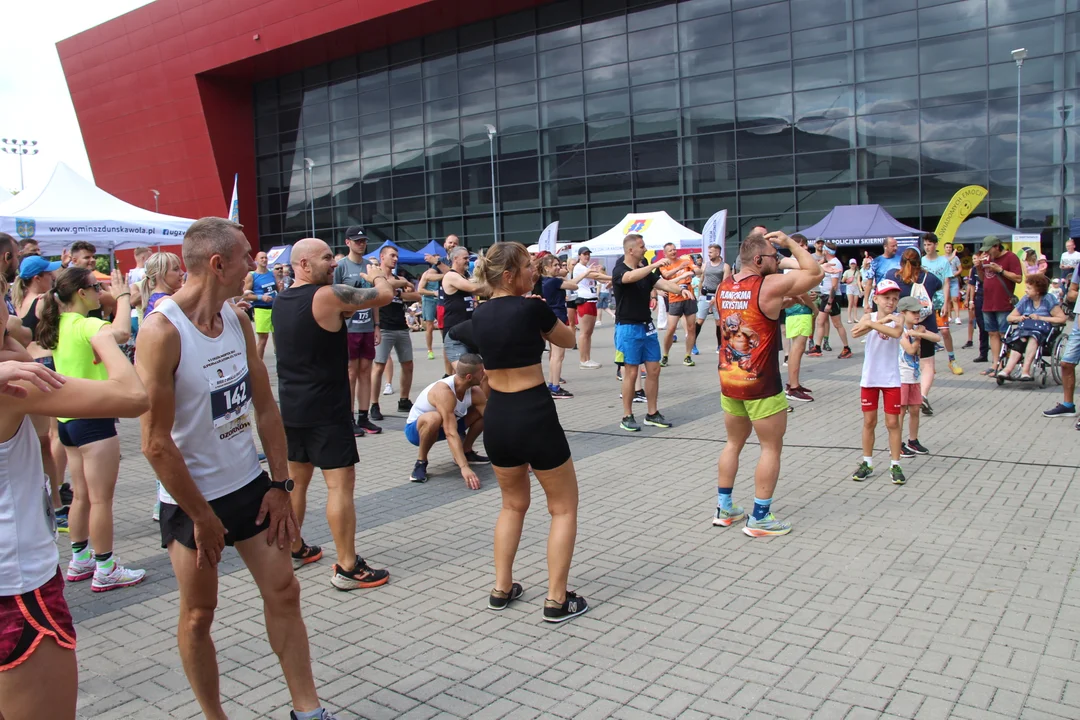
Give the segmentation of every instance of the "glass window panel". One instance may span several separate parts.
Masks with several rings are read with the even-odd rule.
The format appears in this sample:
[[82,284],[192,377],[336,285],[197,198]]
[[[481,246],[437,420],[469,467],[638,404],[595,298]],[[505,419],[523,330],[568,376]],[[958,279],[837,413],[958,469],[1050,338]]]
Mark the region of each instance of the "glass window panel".
[[582,61],[579,46],[570,47],[538,54],[540,77],[551,77],[571,72],[582,70]]
[[[458,54],[458,62],[459,68],[463,68],[492,63],[494,60],[494,47],[490,44],[486,44],[473,49],[463,51]],[[463,45],[470,44],[466,37],[466,33],[462,32],[459,37]]]
[[690,50],[730,43],[732,38],[731,15],[719,15],[679,24],[679,46],[681,50]]
[[[392,127],[396,129],[414,126],[422,123],[424,118],[423,105],[413,105],[405,107],[391,110],[390,114]],[[454,99],[443,101],[435,101],[439,103],[448,102],[453,103]]]
[[396,153],[392,155],[393,172],[395,175],[401,173],[410,173],[424,169],[425,159],[424,153],[419,150],[411,150],[401,153]]
[[[256,136],[261,137],[269,135],[276,135],[278,131],[278,117],[276,114],[256,118]],[[337,117],[349,117],[348,113],[344,113]],[[356,107],[355,101],[351,104],[354,111]]]
[[678,68],[677,64],[678,58],[675,53],[629,63],[629,75],[632,85],[643,85],[664,80],[674,79],[678,77]]
[[474,67],[460,70],[458,73],[458,82],[460,92],[465,93],[473,92],[493,88],[495,85],[495,73],[493,65],[482,65]]
[[508,134],[529,131],[534,131],[538,129],[538,111],[535,105],[518,108],[511,110],[504,110],[499,112],[497,125],[500,133]]
[[680,115],[678,110],[668,110],[663,112],[644,114],[635,114],[631,119],[632,133],[634,140],[658,139],[668,137],[677,137],[679,125]]
[[959,35],[923,40],[919,45],[920,68],[923,73],[943,71],[973,66],[983,66],[987,63],[986,46],[986,31],[981,30]]
[[790,35],[783,34],[769,37],[735,43],[735,67],[747,67],[791,60]]
[[359,122],[357,118],[336,122],[331,124],[331,139],[335,141],[355,137],[359,135]]
[[743,40],[775,34],[788,32],[790,28],[789,6],[785,1],[774,4],[733,12],[734,38],[738,40]]
[[1017,2],[1013,0],[988,0],[988,19],[991,26],[1024,21],[1039,18],[1060,15],[1064,10],[1064,0],[1027,0],[1023,2]]
[[456,54],[449,54],[438,57],[432,57],[423,61],[422,68],[423,75],[427,77],[445,73],[452,72],[457,70],[457,61]]
[[856,177],[856,167],[855,152],[851,150],[812,153],[796,155],[795,160],[795,167],[796,183],[801,184],[832,183],[854,181]]
[[[444,173],[449,173],[455,176],[459,174],[460,158],[460,145],[440,145],[427,150],[427,169],[438,172],[434,174],[440,175]],[[438,190],[432,191],[443,191],[451,189],[458,189],[459,185],[455,184],[452,188],[445,186]]]
[[308,146],[329,142],[330,138],[329,125],[320,125],[322,126],[310,127],[303,129],[303,145]]
[[[359,108],[356,95],[332,101],[330,106],[331,110],[331,117],[334,121],[357,116],[359,112]],[[267,117],[276,121],[276,116],[272,115]]]
[[482,112],[486,112],[494,110],[496,105],[496,100],[495,91],[490,90],[480,92],[462,95],[459,100],[461,115],[469,115]]
[[770,126],[785,123],[789,124],[793,121],[792,114],[792,100],[789,94],[746,100],[741,100],[736,103],[736,123],[739,128],[747,127]]
[[589,208],[590,228],[594,235],[601,233],[608,229],[623,218],[626,213],[626,206],[616,203],[614,204],[593,206]]
[[[508,135],[504,129],[496,141],[497,152],[500,157],[536,156],[539,151],[539,133],[534,129],[525,132],[516,132]],[[533,113],[536,109],[529,108]]]
[[647,198],[662,197],[680,194],[680,168],[670,168],[649,170],[633,173],[634,197],[639,198]]
[[458,98],[454,97],[441,100],[425,103],[424,108],[424,117],[427,122],[433,122],[455,118],[458,116]]
[[581,73],[572,73],[567,75],[544,79],[539,82],[539,98],[543,101],[583,95],[583,79]]
[[585,90],[590,93],[628,87],[628,67],[627,63],[622,63],[605,67],[584,71],[584,78]]
[[[1076,134],[1070,129],[1070,157],[1066,157],[1064,150],[1064,138],[1060,129],[1052,129],[1021,134],[1021,158],[1020,163],[1022,167],[1058,164],[1066,160],[1073,161],[1077,159],[1071,156],[1076,154]],[[989,147],[990,168],[1015,167],[1016,161],[1016,141],[1015,134],[990,136]]]
[[690,78],[682,79],[682,98],[684,106],[689,106],[714,103],[732,100],[734,96],[734,81],[731,73],[720,73]]
[[462,214],[464,210],[463,199],[460,191],[432,195],[428,198],[432,216],[439,217],[458,215]]
[[[779,227],[794,223],[793,211],[795,206],[793,189],[780,190],[745,193],[740,193],[738,205],[740,218],[740,235],[744,235],[755,225],[760,224],[766,227]],[[790,212],[792,217],[787,218],[785,223],[781,219]]]
[[683,2],[679,2],[677,7],[679,21],[692,20],[702,18],[720,13],[725,13],[731,11],[730,0],[684,0]]
[[[989,57],[995,62],[1011,59],[1011,50],[1022,47],[1027,49],[1029,59],[1040,56],[1061,53],[1064,49],[1064,24],[1059,17],[1007,26],[991,28],[989,32]],[[1026,60],[1024,67],[1025,72],[1028,64]]]
[[[956,192],[962,188],[971,185],[987,186],[987,174],[984,170],[980,172],[957,172],[946,174],[934,175],[926,174],[921,179],[923,210],[923,215],[928,216],[931,212],[940,219],[940,215]],[[933,227],[927,222],[927,227]],[[924,172],[929,172],[927,171],[924,165]]]
[[791,0],[791,22],[793,27],[808,28],[847,22],[852,19],[851,0]]
[[685,192],[693,194],[707,192],[734,191],[737,186],[736,163],[712,163],[684,168],[684,178],[686,185]]
[[918,35],[918,28],[917,15],[913,10],[855,22],[854,27],[855,48],[866,48],[904,42],[914,41]]
[[[360,167],[361,167],[361,178],[366,182],[388,174],[390,170],[391,159],[389,155],[385,155],[367,157],[362,155]],[[383,148],[388,151],[388,145]]]
[[860,183],[858,188],[860,204],[878,204],[888,206],[911,205],[917,205],[919,201],[919,184],[906,179],[890,180],[874,180]]
[[874,17],[886,14],[894,13],[906,10],[913,10],[916,6],[916,0],[853,0],[854,17],[858,19]]
[[586,164],[589,175],[630,171],[632,164],[631,149],[629,145],[594,148],[586,151]]
[[624,35],[583,43],[582,48],[585,68],[594,68],[628,61],[626,39]]
[[[797,191],[797,199],[799,215],[799,226],[816,223],[837,205],[846,205],[855,204],[857,195],[855,184],[853,182],[843,185],[834,185],[811,187],[799,187]],[[805,172],[806,176],[826,175],[829,171],[823,167],[820,173],[809,169]],[[828,161],[824,158],[817,158],[812,162],[824,164]],[[816,214],[815,218],[811,219],[811,214]],[[797,159],[797,174],[799,172]]]
[[657,111],[679,107],[678,92],[679,86],[676,80],[633,88],[631,92],[631,109],[634,114]]
[[498,108],[512,107],[538,102],[538,90],[536,82],[527,82],[507,87],[501,87],[497,89]]
[[794,177],[793,162],[793,156],[786,156],[765,158],[737,163],[738,183],[740,190],[787,186],[792,185]]
[[[1021,108],[1021,118],[1022,132],[1058,127],[1062,126],[1065,115],[1069,112],[1062,103],[1061,93],[1051,93],[1042,95],[1024,96]],[[989,133],[996,134],[1016,131],[1016,103],[1014,98],[992,99],[989,104]]]
[[539,180],[539,169],[538,158],[534,157],[501,161],[497,163],[497,176],[500,186],[517,184],[535,182]]
[[411,173],[413,174],[395,176],[392,181],[392,186],[395,197],[407,197],[425,194],[425,177],[423,173]]
[[848,51],[852,50],[852,29],[850,24],[844,24],[796,32],[792,33],[793,57],[798,58],[803,58]]
[[629,115],[629,95],[627,90],[620,90],[586,96],[585,102],[585,120],[595,120]]
[[[707,218],[720,209],[727,208],[732,215],[736,206],[736,197],[734,193],[719,193],[687,198],[685,202],[686,206],[686,217]],[[733,234],[738,235],[729,231],[729,238]]]
[[986,97],[987,74],[984,67],[942,73],[928,74],[923,74],[920,79],[920,93],[923,107],[934,105],[967,101]]
[[793,61],[794,85],[794,90],[805,90],[842,85],[849,85],[853,83],[852,57],[849,53]]
[[633,167],[637,170],[646,170],[658,168],[675,167],[679,165],[679,141],[674,139],[649,142],[637,143],[633,144]]
[[858,150],[858,170],[860,179],[870,179],[913,176],[919,174],[919,148],[918,144],[899,145],[876,147],[871,150]]
[[719,103],[721,104],[709,105],[682,109],[683,123],[683,133],[688,136],[692,135],[712,133],[730,130],[734,128],[735,116],[733,103]]
[[630,123],[629,118],[616,119],[589,121],[586,126],[586,140],[589,147],[595,146],[629,143],[630,133]]
[[576,24],[568,27],[542,32],[537,35],[537,48],[541,51],[580,44],[581,40],[581,27]]
[[918,59],[915,42],[856,51],[855,56],[856,78],[859,82],[878,80],[913,74],[916,72]]
[[632,32],[638,30],[671,24],[676,21],[676,8],[674,4],[668,4],[641,10],[630,11],[627,18],[628,30]]
[[361,133],[363,135],[388,131],[390,128],[390,119],[389,112],[382,112],[369,115],[364,115],[359,118]]
[[974,103],[930,108],[924,108],[921,112],[921,137],[924,141],[979,136],[985,136],[987,132],[987,102]]
[[418,80],[392,85],[390,88],[390,107],[394,108],[415,103],[422,102],[422,83]]
[[301,126],[308,127],[326,124],[330,120],[328,103],[317,103],[303,106],[301,113]]
[[432,100],[441,99],[454,96],[458,94],[458,80],[456,72],[437,76],[429,77],[424,80],[424,96],[426,100]]
[[1064,33],[1065,50],[1069,51],[1074,51],[1080,49],[1080,13],[1075,13],[1066,15]]
[[549,180],[583,177],[587,174],[585,163],[585,150],[574,150],[550,155],[542,156],[541,161],[544,178]]
[[[563,227],[569,228],[582,227],[588,228],[588,214],[585,206],[579,207],[563,207],[553,210],[545,212],[545,223],[553,222],[557,220],[560,222],[560,234]],[[582,237],[587,237],[587,235],[582,235]]]
[[388,86],[388,73],[385,71],[378,71],[359,75],[357,79],[358,90],[362,93],[371,90]]
[[612,17],[592,21],[582,24],[581,29],[582,40],[587,41],[608,37],[615,35],[625,35],[627,31],[626,20],[625,15],[621,13]]
[[629,172],[606,175],[590,175],[587,179],[588,199],[589,203],[617,200],[624,201],[630,199],[632,195],[632,180]]
[[854,115],[854,93],[851,87],[840,88],[829,88],[795,93],[794,98],[795,120],[826,117],[830,118]]
[[507,86],[536,79],[535,57],[530,55],[501,61],[496,64],[496,82],[498,86]]
[[869,114],[897,110],[918,108],[919,89],[917,77],[902,78],[861,84],[856,86],[856,111],[860,114]]
[[[629,55],[630,60],[647,58],[677,52],[676,25],[669,25],[630,33],[628,37]],[[673,12],[674,6],[668,6]]]
[[721,162],[735,160],[735,137],[733,132],[703,135],[683,140],[684,149],[683,160],[684,165]]
[[540,120],[542,128],[552,128],[567,125],[579,125],[584,122],[583,99],[581,97],[543,103],[540,106]]
[[516,39],[501,41],[495,44],[495,59],[498,65],[507,59],[535,53],[535,35],[527,35]]
[[984,170],[987,166],[987,137],[981,137],[957,139],[947,141],[925,142],[921,144],[921,170],[923,174],[977,170]]
[[960,1],[934,7],[918,9],[919,18],[920,38],[926,38],[952,34],[986,27],[986,0],[960,0]]
[[733,66],[732,57],[732,50],[730,45],[719,47],[687,52],[680,52],[679,57],[680,69],[682,77],[688,77],[731,70]]
[[853,118],[847,118],[812,120],[801,122],[796,129],[795,136],[795,153],[802,153],[853,148],[855,144],[855,123]]
[[885,145],[897,143],[913,142],[919,140],[919,111],[907,111],[886,114],[859,116],[856,123],[858,146],[864,146]]
[[739,70],[735,72],[736,98],[748,98],[791,91],[791,66],[787,63],[757,68]]
[[777,125],[770,127],[759,127],[736,131],[736,139],[737,155],[739,159],[779,155],[790,155],[793,151],[791,126],[787,125]]

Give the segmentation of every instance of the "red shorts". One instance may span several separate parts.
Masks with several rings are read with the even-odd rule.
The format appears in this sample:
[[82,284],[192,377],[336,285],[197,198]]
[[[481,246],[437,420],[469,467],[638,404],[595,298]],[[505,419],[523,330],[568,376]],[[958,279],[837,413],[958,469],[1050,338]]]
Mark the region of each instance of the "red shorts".
[[374,332],[364,332],[362,333],[348,333],[348,355],[350,360],[364,359],[373,360],[375,357],[375,351]]
[[901,387],[879,388],[873,388],[861,387],[861,406],[863,412],[878,411],[878,396],[881,395],[884,412],[891,415],[899,415],[901,402]]
[[578,319],[580,320],[583,316],[590,316],[597,317],[597,300],[581,300],[576,309]]
[[13,669],[28,659],[37,648],[44,637],[51,636],[61,647],[71,650],[75,649],[76,635],[69,609],[63,594],[65,581],[58,567],[57,572],[45,585],[22,595],[0,597],[0,672]]
[[905,407],[918,406],[922,404],[923,399],[920,383],[903,383],[901,387],[901,399],[900,404]]
[[436,316],[437,326],[440,330],[444,328],[444,323],[445,305],[439,304],[436,308]]

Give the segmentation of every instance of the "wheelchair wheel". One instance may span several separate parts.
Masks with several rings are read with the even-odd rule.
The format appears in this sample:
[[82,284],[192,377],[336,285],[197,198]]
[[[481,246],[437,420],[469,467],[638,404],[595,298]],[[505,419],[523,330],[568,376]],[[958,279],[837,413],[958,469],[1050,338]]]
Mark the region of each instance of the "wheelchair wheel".
[[1048,355],[1047,359],[1055,384],[1062,384],[1060,364],[1062,355],[1065,349],[1067,338],[1064,334],[1060,334],[1056,339]]

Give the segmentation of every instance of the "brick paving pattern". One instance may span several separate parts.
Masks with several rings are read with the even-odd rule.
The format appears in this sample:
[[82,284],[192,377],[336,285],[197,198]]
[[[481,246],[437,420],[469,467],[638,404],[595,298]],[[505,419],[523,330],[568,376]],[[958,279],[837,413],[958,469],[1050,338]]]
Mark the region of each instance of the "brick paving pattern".
[[[750,539],[737,528],[713,528],[717,456],[723,439],[710,321],[696,368],[674,365],[661,372],[661,409],[676,427],[622,433],[610,325],[598,329],[594,352],[604,369],[580,371],[571,352],[563,373],[577,398],[557,403],[574,455],[581,489],[579,531],[570,585],[593,604],[589,614],[558,627],[542,623],[547,515],[538,484],[517,559],[516,578],[526,587],[523,600],[500,614],[485,609],[492,582],[492,531],[501,501],[490,467],[481,468],[482,490],[468,492],[444,446],[433,450],[427,485],[407,481],[416,454],[401,433],[405,419],[385,397],[385,434],[358,440],[358,551],[374,566],[392,570],[389,586],[343,594],[328,584],[333,552],[318,475],[312,487],[304,538],[327,548],[325,560],[298,571],[320,697],[343,718],[577,718],[966,718],[1080,718],[1080,581],[1075,574],[1080,548],[1080,449],[1071,422],[1040,417],[1061,396],[1058,387],[995,386],[963,350],[964,377],[948,376],[943,354],[932,398],[937,415],[924,419],[921,441],[935,454],[905,461],[906,487],[890,485],[884,428],[879,429],[876,476],[861,485],[848,479],[861,456],[858,388],[862,345],[853,360],[806,359],[803,378],[818,402],[797,405],[789,426],[774,511],[795,526],[786,538]],[[78,626],[81,718],[199,718],[175,645],[176,585],[152,513],[154,477],[139,450],[137,423],[121,423],[123,462],[116,497],[116,551],[122,563],[148,569],[148,581],[133,589],[93,595],[87,582],[68,587],[67,596]],[[259,594],[233,550],[223,558],[215,631],[226,709],[232,719],[288,718],[289,697],[264,632]],[[735,502],[750,508],[756,445],[746,447],[735,489]],[[442,363],[419,356],[412,396],[441,375]]]

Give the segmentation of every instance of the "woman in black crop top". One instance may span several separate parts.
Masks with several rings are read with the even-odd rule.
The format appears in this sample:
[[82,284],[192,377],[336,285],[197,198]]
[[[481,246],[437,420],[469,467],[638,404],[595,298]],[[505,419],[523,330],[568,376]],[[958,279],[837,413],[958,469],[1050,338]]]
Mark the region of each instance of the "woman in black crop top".
[[576,534],[578,495],[576,475],[569,447],[540,363],[547,340],[564,349],[574,346],[574,335],[542,298],[530,296],[537,276],[527,250],[519,243],[501,242],[489,249],[477,262],[475,276],[492,297],[473,312],[472,334],[484,360],[490,391],[484,419],[484,442],[502,491],[502,508],[496,525],[494,546],[496,577],[488,607],[499,610],[522,595],[522,585],[513,582],[513,564],[530,498],[529,468],[542,484],[552,518],[548,546],[549,583],[543,618],[549,622],[562,622],[588,610],[587,600],[566,589]]

